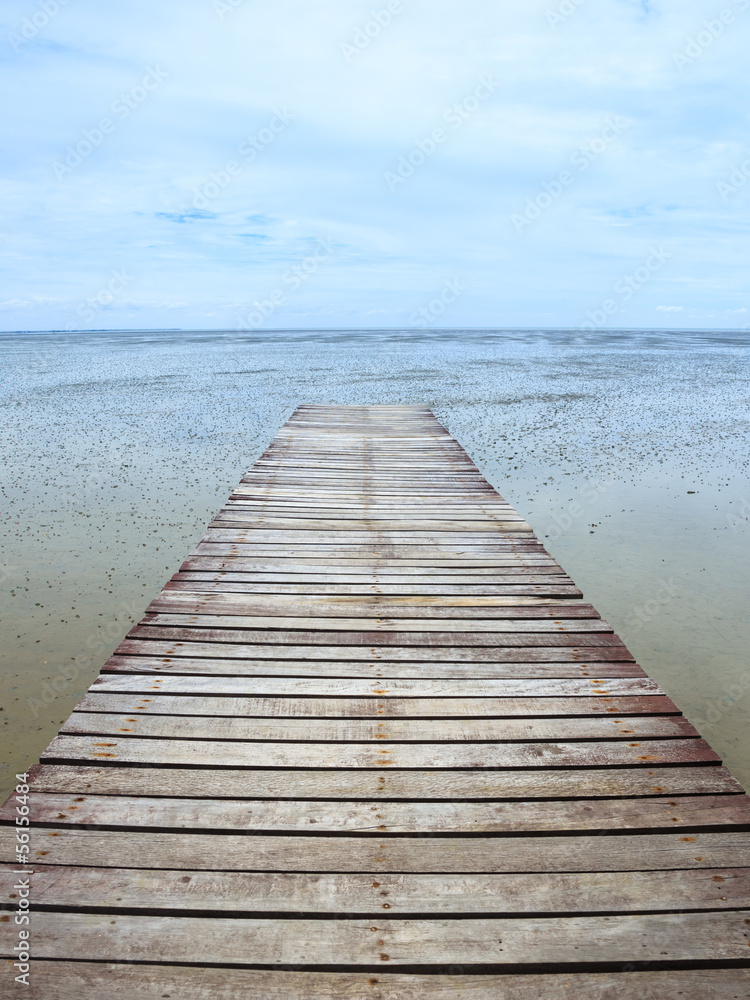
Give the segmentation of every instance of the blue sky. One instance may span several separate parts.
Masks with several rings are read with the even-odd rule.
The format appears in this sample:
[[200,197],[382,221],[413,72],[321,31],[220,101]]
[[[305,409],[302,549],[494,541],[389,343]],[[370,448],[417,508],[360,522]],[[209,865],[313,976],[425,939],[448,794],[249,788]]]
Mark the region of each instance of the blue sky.
[[4,7],[2,75],[6,103],[3,133],[0,329],[379,327],[634,327],[741,328],[750,326],[747,270],[750,151],[747,55],[750,38],[750,0],[320,0],[159,0],[20,0]]

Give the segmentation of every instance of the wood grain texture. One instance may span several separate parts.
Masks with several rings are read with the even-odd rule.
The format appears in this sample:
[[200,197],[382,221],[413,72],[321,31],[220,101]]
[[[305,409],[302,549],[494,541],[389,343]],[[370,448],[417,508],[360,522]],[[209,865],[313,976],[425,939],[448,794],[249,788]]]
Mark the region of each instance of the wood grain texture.
[[471,724],[475,718],[508,718],[527,717],[536,719],[587,716],[630,716],[678,714],[675,705],[664,696],[636,696],[616,698],[400,698],[228,697],[155,695],[144,698],[134,695],[92,692],[85,695],[75,708],[78,713],[97,712],[151,715],[194,716],[220,718],[324,718],[342,720],[357,718],[384,719],[455,718]]
[[[569,627],[573,620],[583,619],[581,627],[591,626],[601,620],[592,606],[576,600],[558,600],[528,596],[448,596],[402,595],[388,599],[378,595],[357,597],[306,595],[304,605],[312,617],[379,618],[496,619],[522,620],[525,627],[534,627],[534,623],[565,621]],[[167,609],[170,605],[180,609],[180,613],[212,610],[216,614],[235,614],[265,616],[293,617],[299,613],[300,596],[246,594],[229,589],[234,584],[202,583],[202,589],[196,589],[179,580],[166,586],[154,609]]]
[[[150,911],[157,897],[163,909],[182,912],[253,914],[385,916],[489,914],[493,916],[610,913],[615,899],[618,911],[676,911],[750,908],[750,869],[702,869],[670,871],[556,874],[538,873],[495,875],[408,875],[398,874],[312,875],[297,873],[231,873],[165,870],[34,866],[31,879],[35,908]],[[17,876],[14,866],[0,866],[0,905],[13,906]]]
[[580,679],[574,678],[510,678],[470,680],[461,676],[442,679],[426,678],[388,678],[384,673],[366,677],[264,676],[221,676],[166,673],[105,673],[95,680],[90,689],[94,692],[140,693],[149,696],[154,693],[198,695],[263,696],[404,697],[436,698],[465,697],[491,698],[625,696],[646,696],[664,694],[651,679],[638,677]]
[[[36,830],[31,852],[31,864],[185,870],[327,873],[406,873],[469,874],[607,872],[750,867],[750,842],[745,832],[720,832],[539,835],[476,837],[461,836],[336,835],[252,834],[185,832],[120,831],[61,826]],[[15,829],[0,825],[0,863],[12,864],[15,859]]]
[[381,743],[492,743],[526,741],[573,740],[626,740],[664,738],[698,737],[698,731],[682,716],[632,716],[622,720],[604,717],[537,719],[372,719],[257,719],[183,716],[178,720],[172,715],[120,714],[75,711],[62,726],[60,732],[64,734],[92,734],[117,735],[124,733],[142,737],[173,737],[178,730],[184,740],[289,741],[311,743],[337,743],[377,741]]
[[234,634],[189,630],[176,633],[172,630],[135,626],[115,651],[121,655],[150,655],[172,657],[218,657],[224,659],[290,659],[356,661],[372,661],[381,660],[418,663],[439,661],[452,663],[547,662],[568,662],[633,661],[633,657],[625,646],[549,647],[463,647],[415,646],[391,645],[385,650],[371,644],[346,646],[265,644],[261,642],[250,644]]
[[[606,678],[646,678],[645,671],[638,665],[626,660],[587,662],[544,662],[539,660],[527,662],[420,662],[376,660],[370,663],[357,660],[289,659],[224,658],[219,656],[195,656],[183,655],[155,656],[146,654],[143,644],[128,647],[137,655],[110,657],[102,668],[104,672],[121,673],[142,673],[163,672],[220,675],[324,677],[382,677],[412,679],[544,679],[581,678],[601,682]],[[188,646],[186,652],[192,652],[192,647]]]
[[545,769],[526,770],[388,771],[309,769],[299,770],[259,769],[192,769],[59,764],[35,764],[30,769],[30,785],[34,791],[57,793],[191,797],[227,799],[349,800],[398,801],[448,801],[549,799],[554,800],[598,798],[741,794],[742,787],[723,766],[663,766],[645,769],[592,768],[572,771]]
[[[750,801],[745,795],[652,797],[647,799],[620,799],[542,802],[464,803],[379,802],[293,801],[188,799],[135,796],[64,795],[36,793],[32,801],[30,816],[34,826],[80,824],[101,827],[132,827],[140,830],[155,829],[207,831],[387,834],[420,833],[467,833],[471,834],[616,830],[668,830],[739,826],[750,824]],[[0,809],[0,822],[14,823],[15,813],[11,803]]]
[[51,742],[40,759],[51,762],[108,761],[123,764],[162,764],[192,767],[388,768],[421,769],[551,767],[630,767],[702,762],[720,763],[718,755],[701,739],[653,739],[631,742],[607,741],[504,743],[485,744],[411,743],[319,743],[241,742],[102,736],[78,736],[60,735]]
[[[557,964],[704,961],[745,961],[749,910],[725,912],[575,917],[528,917],[522,921],[502,918],[464,919],[359,920],[247,919],[38,912],[35,916],[35,949],[41,958],[69,959],[78,955],[101,961],[197,962],[202,964],[326,966],[335,956],[336,965],[396,968],[400,966],[462,964],[529,966],[544,963]],[[11,954],[12,933],[0,924],[0,947],[5,958]]]
[[203,641],[276,645],[406,646],[429,648],[460,647],[524,648],[528,647],[619,648],[623,645],[620,637],[608,631],[608,626],[600,620],[585,623],[585,630],[547,622],[535,629],[515,622],[505,621],[485,630],[480,623],[471,623],[472,632],[467,630],[467,623],[459,621],[448,631],[439,623],[427,623],[423,621],[383,620],[300,619],[292,620],[202,614],[148,613],[128,634],[133,638],[153,638],[176,641]]
[[710,969],[599,973],[468,975],[457,970],[418,975],[384,974],[381,967],[375,972],[309,972],[203,967],[197,976],[194,968],[165,964],[126,964],[90,962],[38,961],[27,995],[32,1000],[75,1000],[104,996],[117,1000],[156,1000],[166,996],[196,1000],[305,1000],[500,1000],[630,1000],[746,1000],[750,995],[750,969]]

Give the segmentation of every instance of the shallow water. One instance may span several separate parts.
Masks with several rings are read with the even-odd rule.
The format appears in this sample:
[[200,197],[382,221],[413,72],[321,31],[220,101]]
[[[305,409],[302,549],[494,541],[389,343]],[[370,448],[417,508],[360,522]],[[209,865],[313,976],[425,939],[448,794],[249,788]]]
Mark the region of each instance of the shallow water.
[[4,515],[7,520],[0,560],[3,609],[0,625],[0,789],[5,797],[15,774],[37,759],[114,647],[201,535],[207,521],[299,403],[427,403],[491,482],[516,506],[650,674],[666,689],[747,787],[750,783],[750,612],[750,483],[749,470],[750,374],[746,334],[709,332],[578,333],[513,331],[156,333],[0,335]]

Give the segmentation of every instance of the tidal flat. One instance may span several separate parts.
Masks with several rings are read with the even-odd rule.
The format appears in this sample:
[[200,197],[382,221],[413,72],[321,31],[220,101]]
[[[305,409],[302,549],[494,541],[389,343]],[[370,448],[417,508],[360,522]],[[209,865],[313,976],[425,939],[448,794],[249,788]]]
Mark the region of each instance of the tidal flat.
[[118,642],[181,563],[229,492],[299,403],[427,403],[488,479],[529,521],[537,534],[652,676],[680,706],[746,787],[750,786],[750,370],[746,332],[409,330],[405,331],[327,331],[45,333],[0,335],[4,527],[0,560],[2,607],[0,626],[0,784],[5,798],[16,774],[38,758]]

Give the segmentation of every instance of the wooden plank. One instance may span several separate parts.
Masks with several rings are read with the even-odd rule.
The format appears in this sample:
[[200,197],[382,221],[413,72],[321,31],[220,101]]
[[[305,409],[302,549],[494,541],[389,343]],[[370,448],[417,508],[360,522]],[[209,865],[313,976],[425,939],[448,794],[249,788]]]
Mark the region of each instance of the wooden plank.
[[556,770],[551,769],[483,771],[345,771],[308,769],[299,771],[259,769],[223,770],[79,765],[39,764],[30,767],[30,785],[37,792],[113,795],[136,795],[217,798],[422,800],[448,801],[591,798],[742,794],[743,789],[726,768],[719,766],[663,766],[655,768]]
[[212,676],[163,674],[149,675],[106,673],[95,679],[90,690],[94,692],[161,694],[252,696],[387,697],[420,697],[430,699],[438,697],[488,697],[501,698],[524,697],[573,697],[647,695],[662,695],[662,690],[650,678],[609,678],[605,682],[573,679],[495,679],[473,680],[462,678],[435,679],[352,678]]
[[521,517],[510,504],[488,499],[470,502],[429,498],[414,499],[402,498],[382,499],[376,502],[346,498],[290,497],[270,497],[259,499],[238,492],[230,494],[221,510],[250,511],[264,516],[293,517],[350,520],[396,520],[403,516],[412,517],[416,520],[449,520],[457,522],[478,519],[488,521],[495,521]]
[[221,767],[400,768],[407,769],[478,768],[631,767],[686,763],[720,763],[720,758],[703,740],[685,738],[660,740],[654,739],[623,743],[606,741],[475,744],[390,743],[386,746],[366,743],[312,743],[200,741],[173,739],[60,735],[54,738],[40,759],[54,763],[91,761],[97,764],[104,760],[121,764],[163,764],[193,767]]
[[209,675],[355,677],[447,678],[488,679],[513,678],[592,678],[595,673],[597,679],[647,676],[639,665],[626,661],[587,663],[428,663],[391,662],[380,660],[370,663],[344,661],[260,659],[233,660],[228,658],[190,658],[186,655],[173,657],[133,656],[111,656],[101,670],[106,672],[141,673],[188,673]]
[[369,522],[396,521],[405,516],[418,520],[444,520],[449,518],[451,523],[479,519],[492,522],[521,518],[510,505],[490,502],[468,503],[397,501],[374,505],[368,502],[338,501],[316,501],[303,498],[296,500],[290,498],[282,499],[255,500],[238,494],[230,494],[221,510],[259,514],[263,517],[335,520],[365,520]]
[[[342,558],[359,558],[377,562],[381,559],[422,560],[449,559],[455,561],[464,559],[489,560],[494,556],[506,556],[516,554],[545,553],[540,544],[532,535],[517,532],[514,536],[499,534],[490,538],[468,537],[458,540],[424,537],[419,539],[395,538],[388,540],[371,536],[361,542],[350,538],[340,541],[310,538],[306,543],[298,542],[294,556]],[[290,542],[277,540],[228,543],[200,541],[191,554],[247,556],[289,556]]]
[[[462,914],[540,915],[638,911],[724,910],[750,907],[750,868],[647,872],[449,876],[415,875],[310,875],[295,873],[230,873],[162,871],[128,869],[36,866],[31,881],[35,909],[152,910],[155,898],[167,910],[185,912],[288,915],[415,916]],[[13,866],[0,866],[0,900],[11,906],[18,875]]]
[[471,533],[490,535],[497,531],[517,531],[522,529],[530,532],[531,528],[518,513],[513,517],[509,515],[501,521],[485,520],[462,521],[457,528],[456,521],[399,518],[394,521],[345,520],[290,518],[281,518],[250,516],[242,511],[223,508],[214,517],[214,521],[223,521],[229,523],[231,528],[209,528],[205,537],[220,542],[250,540],[259,533],[281,532],[286,536],[299,535],[301,541],[309,540],[306,532],[313,531],[323,539],[332,535],[345,534],[366,535],[368,541],[373,534],[382,535],[391,532],[419,535],[436,532],[450,536]]
[[503,633],[535,637],[556,638],[561,634],[581,633],[587,640],[592,632],[613,635],[611,625],[599,618],[560,618],[450,617],[424,617],[378,617],[371,611],[372,617],[350,617],[330,615],[285,616],[281,613],[253,614],[253,603],[243,595],[227,594],[198,594],[165,591],[151,602],[141,623],[150,625],[159,624],[218,629],[234,628],[288,631],[299,630],[307,634],[312,630],[328,631],[335,630],[358,633],[374,631],[445,634]]
[[[389,836],[224,834],[130,831],[125,837],[120,831],[57,827],[37,830],[30,855],[33,865],[167,869],[178,870],[295,872],[469,874],[648,871],[750,867],[750,842],[745,832],[726,832],[539,835],[479,837],[445,836]],[[0,826],[0,863],[13,864],[15,860],[15,829]]]
[[415,484],[457,484],[463,487],[488,487],[487,483],[476,468],[457,467],[444,459],[439,470],[434,471],[422,465],[422,461],[412,463],[409,469],[389,471],[381,466],[357,469],[328,469],[318,466],[306,469],[296,467],[294,457],[288,453],[272,468],[262,465],[262,458],[243,476],[243,481],[268,481],[272,483],[293,481],[318,482],[335,490],[342,484],[364,484],[366,489],[377,476],[377,483],[390,486],[410,488]]
[[126,964],[90,962],[38,961],[35,966],[31,989],[26,994],[32,1000],[79,1000],[83,997],[107,996],[114,1000],[152,1000],[166,995],[194,1000],[291,1000],[477,1000],[571,1000],[680,1000],[704,998],[712,1000],[746,1000],[750,995],[750,970],[739,968],[600,973],[469,975],[452,971],[447,974],[406,975],[395,973],[380,975],[381,969],[359,972],[309,972],[203,967],[197,976],[195,968],[165,964]]
[[168,584],[151,606],[163,610],[175,609],[180,613],[238,614],[265,617],[301,618],[300,611],[307,611],[312,619],[333,616],[349,618],[405,619],[504,619],[523,621],[524,628],[535,620],[555,624],[564,619],[566,628],[573,619],[583,620],[580,628],[591,627],[593,622],[602,620],[592,607],[578,600],[563,600],[548,598],[497,596],[462,596],[450,597],[406,596],[387,599],[372,594],[358,598],[328,597],[317,595],[247,595],[234,591],[232,584],[205,583],[202,590],[183,584]]
[[[467,564],[467,560],[474,560],[479,565],[491,566],[493,555],[504,556],[515,553],[530,554],[540,549],[533,541],[521,538],[511,541],[499,536],[491,541],[479,543],[462,542],[458,543],[424,540],[420,542],[396,541],[386,542],[373,539],[369,544],[354,542],[309,542],[303,546],[301,542],[294,556],[318,559],[327,557],[339,561],[343,559],[368,559],[376,564],[382,559],[421,560],[427,565],[437,566],[439,560],[451,559],[456,565]],[[281,541],[271,542],[255,541],[251,543],[225,543],[199,542],[191,552],[189,556],[284,557],[289,555],[290,543]]]
[[420,530],[402,531],[374,529],[369,531],[315,529],[309,530],[250,528],[248,518],[242,518],[231,531],[225,529],[231,518],[221,518],[210,523],[201,545],[228,544],[240,551],[244,545],[255,546],[261,544],[299,545],[319,547],[352,545],[411,546],[427,545],[445,549],[451,546],[470,546],[480,549],[485,548],[489,551],[507,545],[507,539],[517,535],[522,538],[531,532],[531,528],[523,521],[499,523],[496,527],[496,533],[488,530],[484,533],[469,530],[439,531]]
[[390,645],[507,647],[542,646],[595,647],[618,647],[623,645],[619,635],[597,629],[610,628],[606,622],[595,620],[588,631],[574,631],[574,625],[567,626],[544,623],[546,631],[531,631],[531,624],[523,623],[525,631],[520,631],[519,623],[502,622],[503,629],[515,626],[515,630],[483,632],[478,627],[479,623],[471,623],[475,631],[468,631],[466,623],[458,621],[456,632],[442,627],[433,632],[424,621],[384,620],[380,628],[374,627],[377,619],[323,619],[318,623],[313,619],[287,620],[288,626],[283,625],[284,619],[265,619],[237,616],[166,613],[148,613],[127,635],[133,637],[237,643],[266,643],[320,645],[325,643],[347,645]]
[[378,477],[377,483],[372,485],[373,476],[339,474],[317,475],[310,473],[294,475],[279,471],[275,473],[251,470],[241,479],[242,483],[259,491],[270,487],[277,494],[285,489],[298,495],[305,494],[312,487],[337,497],[356,494],[372,497],[388,495],[470,498],[486,495],[495,496],[494,491],[481,477],[455,473],[444,475],[421,475],[416,468],[412,475],[399,478]]
[[[282,582],[274,583],[271,579],[260,583],[250,576],[244,579],[242,574],[191,574],[179,574],[165,586],[165,590],[187,590],[196,591],[209,590],[218,585],[219,591],[252,594],[289,595],[415,595],[443,597],[452,596],[481,596],[581,598],[581,590],[555,577],[534,576],[529,578],[512,578],[506,583],[494,585],[454,586],[450,584],[438,585],[428,584],[424,585],[384,583],[380,584],[356,583],[356,576],[348,577],[349,582],[339,583],[287,582],[306,578],[280,575]],[[206,588],[200,578],[213,585]]]
[[[102,828],[134,828],[138,830],[243,831],[248,833],[447,834],[482,834],[646,830],[693,830],[714,827],[747,826],[750,821],[750,801],[746,795],[694,796],[668,798],[538,801],[498,803],[350,802],[332,801],[226,800],[137,796],[107,796],[44,794],[36,792],[32,799],[30,817],[35,831],[44,826],[88,825]],[[12,801],[0,809],[0,822],[13,823],[16,815]],[[611,899],[606,908],[613,908]]]
[[[346,661],[369,661],[386,660],[390,662],[513,663],[567,663],[632,662],[633,658],[625,646],[549,647],[462,647],[442,648],[438,646],[413,647],[392,645],[384,649],[374,645],[356,646],[251,644],[237,640],[236,633],[219,633],[220,638],[213,638],[203,630],[169,630],[162,628],[135,627],[116,649],[118,655],[149,655],[167,657],[218,657],[224,659],[270,659]],[[228,637],[238,641],[226,641]]]
[[501,554],[494,556],[453,560],[442,558],[417,559],[400,556],[369,558],[349,556],[344,559],[338,558],[306,556],[296,549],[294,554],[282,554],[273,558],[252,556],[242,557],[216,557],[209,554],[188,557],[182,568],[237,572],[297,573],[315,576],[320,569],[337,568],[339,575],[366,577],[374,582],[388,582],[388,577],[405,578],[412,577],[439,582],[455,582],[458,577],[468,583],[477,577],[480,582],[491,583],[498,575],[498,571],[513,568],[515,576],[525,572],[566,575],[559,565],[544,553],[537,554],[534,550]]
[[[748,910],[724,912],[611,916],[526,918],[522,921],[502,918],[411,920],[330,920],[176,917],[112,914],[36,913],[35,950],[40,957],[64,959],[81,955],[100,961],[132,960],[137,961],[241,965],[362,966],[443,966],[450,963],[521,966],[543,963],[559,964],[705,961],[746,961]],[[5,958],[13,955],[14,931],[0,924],[0,947]]]
[[[559,589],[564,603],[573,605],[566,592],[573,588],[561,575],[530,572],[502,574],[494,584],[444,584],[421,581],[395,582],[381,581],[375,584],[357,579],[355,573],[348,576],[349,582],[343,585],[315,582],[311,579],[287,587],[270,587],[262,584],[262,574],[248,574],[225,570],[218,573],[204,572],[178,572],[165,585],[165,590],[224,593],[240,593],[276,596],[285,594],[302,595],[313,598],[333,595],[336,600],[346,596],[384,597],[387,603],[419,599],[429,606],[453,599],[481,607],[483,598],[500,606],[505,599],[519,606],[521,597],[533,596],[544,587],[554,588],[553,598]],[[335,574],[346,581],[348,574]],[[544,598],[548,596],[542,592],[539,597]],[[284,574],[273,574],[283,579]],[[296,574],[304,578],[308,574]],[[529,588],[528,594],[523,588]]]
[[256,718],[399,718],[403,719],[436,718],[453,718],[457,719],[530,717],[543,718],[610,715],[628,719],[632,716],[677,714],[676,705],[664,696],[636,696],[617,698],[581,698],[569,699],[541,698],[493,699],[475,698],[424,699],[234,697],[152,695],[146,698],[136,695],[89,692],[76,705],[76,712],[123,712],[127,714]]
[[134,736],[167,738],[179,735],[181,739],[211,740],[335,742],[354,743],[371,741],[413,743],[443,742],[448,743],[596,740],[625,740],[699,737],[697,730],[681,715],[629,717],[622,720],[604,716],[576,718],[436,719],[352,719],[201,717],[162,715],[115,714],[90,711],[74,711],[61,727],[60,734],[100,734],[117,736],[126,733]]

